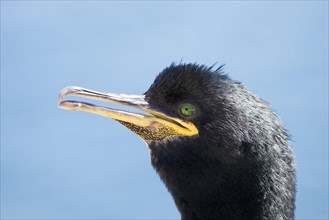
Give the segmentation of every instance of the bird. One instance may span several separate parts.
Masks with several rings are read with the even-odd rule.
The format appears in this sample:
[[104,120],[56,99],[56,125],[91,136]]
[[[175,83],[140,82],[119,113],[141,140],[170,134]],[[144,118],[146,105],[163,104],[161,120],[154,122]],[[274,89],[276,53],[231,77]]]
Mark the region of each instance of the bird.
[[[147,143],[150,153],[151,163],[172,196],[182,220],[289,220],[294,219],[296,190],[296,165],[294,153],[290,143],[290,136],[277,114],[269,104],[260,98],[240,82],[232,79],[223,71],[223,65],[217,68],[195,63],[172,63],[158,74],[153,83],[143,95],[130,95],[99,92],[75,86],[66,87],[58,94],[58,107],[68,110],[79,110],[97,114],[114,119],[138,135]],[[69,96],[80,96],[132,107],[144,112],[138,113],[102,106],[66,98]]]

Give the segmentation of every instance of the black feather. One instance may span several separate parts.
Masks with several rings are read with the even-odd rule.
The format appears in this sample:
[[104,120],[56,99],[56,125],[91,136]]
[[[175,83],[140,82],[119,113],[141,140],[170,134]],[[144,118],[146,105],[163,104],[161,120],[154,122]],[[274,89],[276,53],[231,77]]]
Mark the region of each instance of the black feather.
[[[288,135],[280,120],[269,105],[250,91],[240,83],[233,80],[223,73],[223,65],[214,70],[203,65],[191,64],[172,64],[158,75],[154,82],[145,95],[147,101],[169,115],[193,122],[199,130],[199,135],[191,137],[170,137],[164,140],[152,141],[148,142],[151,153],[152,163],[158,173],[172,195],[183,219],[194,220],[221,219],[225,220],[234,219],[242,220],[246,219],[261,220],[293,219],[295,206],[295,162]],[[178,106],[185,102],[192,103],[196,108],[197,112],[192,118],[184,119],[178,112]]]

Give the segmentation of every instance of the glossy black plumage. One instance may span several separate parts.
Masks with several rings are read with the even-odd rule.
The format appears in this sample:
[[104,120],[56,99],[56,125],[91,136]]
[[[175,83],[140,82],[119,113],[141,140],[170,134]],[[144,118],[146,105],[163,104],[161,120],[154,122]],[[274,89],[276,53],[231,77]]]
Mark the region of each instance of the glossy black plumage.
[[[294,218],[295,200],[295,167],[294,156],[290,146],[288,136],[278,117],[267,103],[259,98],[241,84],[221,73],[221,68],[216,70],[194,64],[173,64],[158,75],[152,85],[144,95],[132,95],[105,93],[74,86],[63,88],[58,97],[58,106],[63,109],[84,111],[108,117],[116,120],[145,140],[150,150],[152,164],[171,193],[180,212],[183,220],[289,220]],[[100,106],[80,101],[64,99],[69,96],[79,96],[129,106],[142,110],[145,113],[137,113]]]
[[[194,64],[173,64],[159,74],[152,85],[145,94],[145,98],[148,102],[168,115],[191,121],[199,129],[199,134],[191,137],[181,136],[172,136],[162,140],[148,141],[151,154],[152,164],[172,195],[183,219],[189,220],[226,219],[254,219],[293,219],[295,206],[295,167],[294,156],[289,143],[289,138],[277,115],[273,111],[269,105],[239,83],[222,74],[220,68],[216,70]],[[178,106],[184,102],[192,103],[196,108],[196,112],[191,118],[183,118],[178,111]]]

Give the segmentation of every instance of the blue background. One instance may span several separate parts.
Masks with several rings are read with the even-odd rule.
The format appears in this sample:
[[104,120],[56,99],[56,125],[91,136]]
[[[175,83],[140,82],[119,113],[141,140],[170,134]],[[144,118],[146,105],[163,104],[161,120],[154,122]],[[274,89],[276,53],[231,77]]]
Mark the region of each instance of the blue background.
[[57,94],[64,86],[75,85],[106,92],[142,94],[153,81],[157,73],[174,61],[195,62],[209,65],[226,63],[225,71],[234,79],[241,81],[258,95],[272,104],[291,133],[298,164],[298,187],[296,215],[298,219],[328,219],[328,1],[320,1],[216,2],[161,2],[51,1],[1,1],[1,218],[83,219],[152,218],[179,219],[179,214],[171,197],[151,166],[148,149],[140,138],[116,122],[109,119],[87,113],[62,110],[56,107]]

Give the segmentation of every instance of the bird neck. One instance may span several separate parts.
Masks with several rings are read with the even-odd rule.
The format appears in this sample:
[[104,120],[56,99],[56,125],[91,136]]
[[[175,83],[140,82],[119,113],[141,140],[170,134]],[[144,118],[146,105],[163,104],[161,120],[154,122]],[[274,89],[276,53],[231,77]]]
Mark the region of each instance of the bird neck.
[[[182,215],[182,219],[196,220],[200,219],[258,219],[260,207],[261,203],[257,199],[255,186],[259,186],[259,181],[257,177],[249,171],[247,167],[232,161],[227,163],[227,159],[224,163],[216,158],[209,157],[205,160],[204,155],[200,155],[200,148],[197,153],[193,151],[193,147],[190,148],[178,147],[174,141],[172,144],[166,144],[162,146],[157,144],[150,146],[152,163],[175,200],[176,205]],[[185,151],[189,148],[189,152]]]
[[[270,192],[275,187],[268,170],[272,168],[261,165],[252,158],[237,159],[233,158],[220,159],[217,155],[204,155],[210,150],[200,151],[204,146],[200,144],[193,144],[188,147],[182,146],[182,142],[174,142],[162,144],[158,143],[149,144],[152,164],[159,174],[162,180],[172,195],[177,207],[181,214],[182,219],[196,220],[229,219],[292,219],[294,216],[289,214],[288,218],[278,218],[275,212],[266,211],[266,209],[273,207],[273,202],[281,195],[276,195]],[[189,144],[185,140],[184,144]]]

